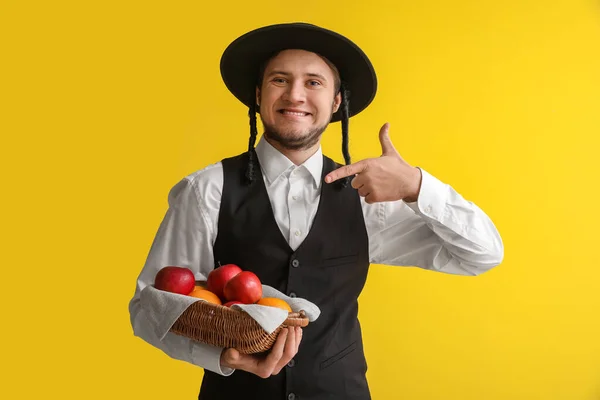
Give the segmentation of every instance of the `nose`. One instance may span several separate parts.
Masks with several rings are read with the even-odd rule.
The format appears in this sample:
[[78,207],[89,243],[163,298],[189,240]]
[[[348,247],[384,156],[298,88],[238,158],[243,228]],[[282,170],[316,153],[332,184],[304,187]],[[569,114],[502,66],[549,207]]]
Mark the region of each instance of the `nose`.
[[290,86],[289,84],[286,91],[284,94],[284,100],[286,100],[293,104],[304,103],[306,99],[306,93],[304,85],[302,81],[298,80],[294,80]]

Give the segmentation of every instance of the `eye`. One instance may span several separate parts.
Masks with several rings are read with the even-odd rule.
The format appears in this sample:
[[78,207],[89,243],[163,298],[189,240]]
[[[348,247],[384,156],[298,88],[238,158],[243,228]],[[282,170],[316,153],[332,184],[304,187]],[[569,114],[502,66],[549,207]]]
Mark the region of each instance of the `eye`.
[[276,77],[272,79],[272,82],[277,83],[284,83],[286,82],[285,78],[280,77]]
[[320,82],[316,80],[311,80],[310,82],[309,80],[309,85],[314,87],[321,86],[321,82]]

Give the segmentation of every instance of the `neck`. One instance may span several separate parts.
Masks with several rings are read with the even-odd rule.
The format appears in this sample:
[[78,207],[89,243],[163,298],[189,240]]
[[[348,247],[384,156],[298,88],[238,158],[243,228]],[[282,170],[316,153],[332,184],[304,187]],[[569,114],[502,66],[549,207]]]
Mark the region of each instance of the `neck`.
[[265,136],[264,139],[271,145],[296,165],[301,165],[312,156],[316,153],[319,147],[320,143],[318,142],[314,145],[310,147],[296,150],[287,148],[283,146],[278,142],[274,140],[272,140]]

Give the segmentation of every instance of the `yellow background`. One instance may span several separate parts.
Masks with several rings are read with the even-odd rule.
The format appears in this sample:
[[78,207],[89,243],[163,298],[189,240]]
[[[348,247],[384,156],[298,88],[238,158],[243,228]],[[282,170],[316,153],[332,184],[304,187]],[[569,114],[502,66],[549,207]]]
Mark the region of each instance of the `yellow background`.
[[[46,1],[4,1],[0,4],[2,215],[2,381],[0,398],[121,399],[192,399],[196,397],[203,370],[171,359],[132,335],[127,306],[156,230],[166,210],[167,191],[185,175],[246,148],[248,130],[246,111],[225,89],[218,70],[221,51],[237,36],[260,25],[296,21],[316,23],[350,36],[370,55],[378,74],[380,89],[372,106],[350,123],[353,160],[379,155],[378,130],[388,120],[394,144],[409,163],[423,167],[484,209],[498,227],[506,246],[503,265],[479,277],[457,277],[410,268],[373,266],[360,305],[373,399],[424,400],[600,400],[600,266],[598,260],[598,193],[600,113],[600,8],[597,1],[559,0],[301,1],[270,1],[203,2],[197,1]],[[339,123],[325,132],[324,150],[341,161]]]

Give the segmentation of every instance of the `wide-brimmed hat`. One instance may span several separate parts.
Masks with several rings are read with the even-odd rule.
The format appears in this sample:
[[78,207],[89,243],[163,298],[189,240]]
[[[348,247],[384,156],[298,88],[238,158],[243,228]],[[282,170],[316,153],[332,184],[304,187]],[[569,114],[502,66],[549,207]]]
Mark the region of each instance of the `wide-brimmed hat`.
[[[349,91],[349,117],[353,116],[364,110],[374,99],[377,88],[377,80],[375,71],[368,57],[357,45],[347,38],[337,33],[311,24],[301,23],[290,23],[267,26],[249,32],[236,39],[227,47],[222,56],[220,66],[221,74],[225,84],[232,94],[244,104],[249,107],[256,102],[256,89],[260,67],[269,58],[280,51],[287,49],[301,49],[316,53],[326,58],[334,64],[339,71],[341,80]],[[340,121],[342,117],[340,108],[332,117],[331,122]]]

